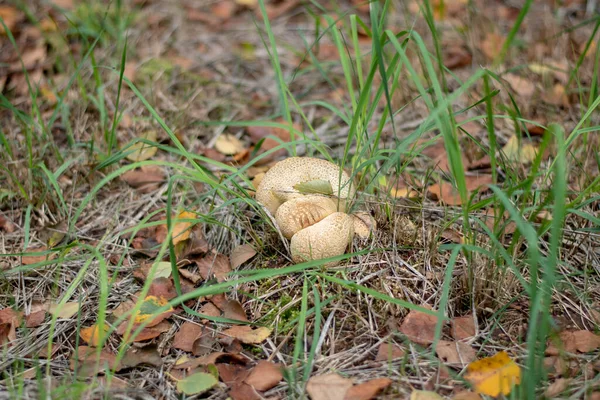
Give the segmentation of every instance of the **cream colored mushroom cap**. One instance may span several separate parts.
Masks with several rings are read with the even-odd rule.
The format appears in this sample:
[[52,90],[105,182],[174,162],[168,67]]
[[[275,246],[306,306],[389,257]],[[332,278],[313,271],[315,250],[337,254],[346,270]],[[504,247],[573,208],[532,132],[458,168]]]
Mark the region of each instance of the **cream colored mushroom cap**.
[[[348,175],[336,165],[328,161],[309,157],[291,157],[276,163],[265,175],[256,191],[256,200],[265,206],[269,212],[274,215],[280,205],[284,202],[303,195],[294,188],[295,185],[316,180],[324,180],[330,183],[334,196],[344,199],[352,198],[355,190]],[[344,211],[346,202],[340,202],[340,210]]]
[[[348,214],[339,212],[335,212],[317,223],[299,231],[292,237],[290,247],[292,258],[294,262],[298,263],[311,260],[323,259],[344,254],[354,234],[353,218]],[[332,266],[337,264],[337,262],[330,262],[325,265]]]
[[337,211],[337,205],[335,201],[327,197],[316,195],[308,195],[296,198],[285,202],[276,210],[275,218],[283,236],[289,239],[300,230],[313,225],[333,213]]

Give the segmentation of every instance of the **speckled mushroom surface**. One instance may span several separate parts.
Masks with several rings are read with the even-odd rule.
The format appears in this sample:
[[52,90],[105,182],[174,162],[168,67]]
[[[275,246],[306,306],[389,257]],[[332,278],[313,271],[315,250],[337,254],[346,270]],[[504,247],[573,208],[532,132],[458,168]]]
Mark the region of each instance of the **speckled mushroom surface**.
[[[284,237],[291,239],[290,250],[294,262],[322,259],[344,254],[355,233],[355,225],[360,231],[360,237],[364,235],[364,226],[357,226],[360,220],[346,213],[346,204],[355,196],[355,188],[348,174],[332,163],[321,159],[306,157],[292,157],[276,163],[265,175],[257,189],[256,198],[274,217]],[[297,185],[316,181],[325,181],[331,185],[332,195],[305,194],[296,189]],[[330,266],[337,264],[333,262],[325,265]]]

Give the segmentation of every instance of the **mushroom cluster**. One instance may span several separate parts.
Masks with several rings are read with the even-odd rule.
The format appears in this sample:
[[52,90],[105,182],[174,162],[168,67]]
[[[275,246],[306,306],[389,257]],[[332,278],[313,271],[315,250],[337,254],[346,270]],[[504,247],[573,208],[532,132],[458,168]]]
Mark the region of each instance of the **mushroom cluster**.
[[[355,189],[349,176],[335,164],[321,159],[305,157],[292,157],[277,163],[266,173],[257,189],[256,198],[273,216],[282,233],[287,239],[291,239],[290,246],[291,255],[294,262],[323,259],[343,254],[353,239],[355,232],[361,236],[368,236],[370,228],[361,216],[346,214],[348,203],[355,193]],[[327,187],[326,194],[319,194],[315,187]],[[325,265],[331,266],[338,263],[333,262]]]

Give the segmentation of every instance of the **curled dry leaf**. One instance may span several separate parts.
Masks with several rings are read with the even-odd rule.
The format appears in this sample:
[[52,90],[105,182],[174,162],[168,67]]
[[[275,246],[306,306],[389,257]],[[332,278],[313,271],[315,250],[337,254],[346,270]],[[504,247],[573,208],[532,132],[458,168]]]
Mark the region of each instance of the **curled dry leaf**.
[[283,379],[283,375],[280,366],[268,361],[260,360],[252,370],[249,375],[244,381],[247,384],[260,391],[265,391],[274,387]]
[[368,400],[376,398],[377,394],[392,384],[392,380],[388,378],[377,378],[354,386],[349,389],[346,393],[344,400]]
[[412,310],[404,319],[400,327],[400,332],[407,336],[408,339],[418,344],[425,345],[431,344],[433,342],[435,335],[435,330],[438,318],[435,316],[420,311]]
[[254,257],[257,254],[253,247],[248,244],[244,244],[234,248],[230,256],[230,260],[231,268],[235,270],[236,269],[247,261]]
[[500,394],[507,395],[512,391],[514,385],[519,384],[521,380],[521,371],[519,366],[512,360],[511,360],[506,352],[502,351],[493,356],[475,361],[468,365],[464,378],[471,383],[477,392],[489,396],[496,397]]
[[231,337],[237,339],[243,343],[248,344],[257,344],[262,342],[271,334],[272,330],[268,328],[264,327],[260,327],[255,329],[249,326],[234,326],[222,332],[223,335]]
[[352,380],[343,377],[337,374],[334,373],[328,374],[311,377],[307,383],[306,390],[312,400],[344,400],[347,393],[353,385]]

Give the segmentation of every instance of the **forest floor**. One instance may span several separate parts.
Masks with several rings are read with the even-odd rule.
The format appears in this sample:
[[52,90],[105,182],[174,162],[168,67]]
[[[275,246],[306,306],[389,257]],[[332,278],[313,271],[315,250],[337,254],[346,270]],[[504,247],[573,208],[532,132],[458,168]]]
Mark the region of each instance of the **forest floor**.
[[[201,398],[242,400],[267,398],[356,399],[385,398],[429,399],[534,398],[600,399],[600,188],[599,5],[595,0],[534,1],[466,0],[386,2],[287,0],[212,0],[10,1],[0,4],[0,248],[0,398]],[[368,239],[356,239],[340,264],[327,269],[318,262],[293,263],[277,229],[253,196],[258,182],[276,162],[291,156],[327,158],[349,171],[358,188],[353,207],[371,215],[376,224]]]

